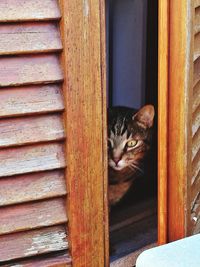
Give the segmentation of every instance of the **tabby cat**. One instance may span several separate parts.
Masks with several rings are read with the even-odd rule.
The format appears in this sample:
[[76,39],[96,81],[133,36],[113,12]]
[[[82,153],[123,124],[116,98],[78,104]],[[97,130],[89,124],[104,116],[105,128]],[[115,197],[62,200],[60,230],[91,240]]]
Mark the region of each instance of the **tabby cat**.
[[109,205],[112,206],[119,202],[131,187],[135,178],[142,175],[144,171],[143,168],[143,163],[145,156],[150,148],[152,136],[152,131],[154,115],[154,107],[151,105],[147,105],[138,110],[125,107],[114,107],[108,109],[108,163],[109,185]]

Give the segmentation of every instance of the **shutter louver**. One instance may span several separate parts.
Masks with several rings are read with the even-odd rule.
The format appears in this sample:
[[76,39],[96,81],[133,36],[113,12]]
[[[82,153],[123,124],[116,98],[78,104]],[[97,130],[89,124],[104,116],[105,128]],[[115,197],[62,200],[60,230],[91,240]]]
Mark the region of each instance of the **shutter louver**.
[[43,1],[35,0],[22,1],[18,0],[0,0],[0,7],[0,61],[0,223],[0,266],[42,266],[71,266],[71,259],[68,253],[68,244],[66,204],[67,189],[65,182],[65,172],[66,162],[64,150],[65,134],[63,122],[63,116],[64,106],[62,94],[62,85],[63,77],[59,54],[62,49],[59,27],[60,12],[58,2],[54,0],[47,0]]
[[187,235],[193,234],[200,233],[200,1],[194,1],[193,12],[194,21],[193,28],[191,49],[193,56],[193,82],[191,90],[192,90],[191,109],[191,136],[191,152],[190,150],[191,155],[190,157],[191,161],[190,174],[189,180],[190,180],[188,192],[188,196],[190,200],[190,207],[188,208],[190,211],[188,222],[187,231]]

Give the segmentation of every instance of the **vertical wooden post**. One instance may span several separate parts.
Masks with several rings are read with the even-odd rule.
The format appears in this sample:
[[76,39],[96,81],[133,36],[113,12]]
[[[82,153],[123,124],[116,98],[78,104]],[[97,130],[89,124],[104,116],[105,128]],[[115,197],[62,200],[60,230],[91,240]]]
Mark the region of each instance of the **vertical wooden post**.
[[170,13],[169,38],[169,90],[169,103],[168,112],[169,116],[168,147],[169,154],[168,155],[168,214],[168,235],[169,241],[171,241],[182,238],[186,235],[187,219],[187,195],[188,172],[190,163],[189,156],[191,148],[189,144],[191,127],[189,119],[190,115],[190,105],[191,95],[190,91],[191,85],[191,51],[190,47],[191,43],[191,0],[179,0],[175,1],[171,0],[169,9]]
[[70,246],[72,257],[73,266],[78,267],[98,267],[109,266],[108,259],[108,228],[107,197],[107,164],[106,159],[107,155],[106,140],[106,103],[105,99],[106,93],[105,73],[106,75],[105,62],[105,33],[104,0],[60,0],[61,12],[62,12],[61,29],[64,49],[62,57],[65,81],[63,88],[66,107],[65,118],[67,139],[66,146],[67,168],[66,177],[69,193],[68,201],[69,229]]
[[167,186],[168,178],[167,180],[168,152],[167,148],[168,128],[168,67],[169,45],[169,1],[159,0],[159,14],[158,45],[158,244],[165,244],[167,241]]

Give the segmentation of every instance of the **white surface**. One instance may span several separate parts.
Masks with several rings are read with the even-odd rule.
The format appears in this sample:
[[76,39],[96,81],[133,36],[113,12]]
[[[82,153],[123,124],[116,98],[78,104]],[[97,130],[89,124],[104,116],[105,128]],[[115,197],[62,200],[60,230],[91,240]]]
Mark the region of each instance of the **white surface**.
[[145,252],[141,253],[136,262],[136,267],[200,267],[200,234],[190,237],[158,247],[144,251]]

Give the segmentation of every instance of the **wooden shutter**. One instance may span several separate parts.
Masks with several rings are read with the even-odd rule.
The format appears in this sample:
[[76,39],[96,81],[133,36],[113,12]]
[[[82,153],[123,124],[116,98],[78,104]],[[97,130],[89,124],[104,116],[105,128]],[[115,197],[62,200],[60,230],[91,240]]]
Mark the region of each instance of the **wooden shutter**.
[[189,125],[191,128],[191,139],[190,143],[191,147],[190,152],[191,154],[189,158],[190,162],[189,177],[188,176],[189,182],[188,181],[189,190],[188,213],[188,220],[187,233],[188,235],[193,234],[200,233],[200,1],[193,1],[192,12],[193,22],[191,36],[192,34],[191,41],[192,73],[191,93],[190,118],[191,124]]
[[[161,203],[160,215],[160,229],[162,226],[161,221],[165,223],[165,230],[164,234],[160,231],[162,235],[161,242],[172,241],[193,234],[200,232],[200,144],[200,92],[199,88],[200,76],[199,29],[200,31],[200,2],[193,0],[176,1],[170,0],[165,5],[160,0],[160,10],[159,19],[160,23],[159,56],[159,89],[160,95],[159,104],[165,103],[160,109],[159,127],[162,139],[159,139],[160,155],[160,162],[161,164],[165,158],[167,163],[163,165],[159,164],[161,181],[159,190],[160,196],[164,191],[164,205]],[[160,98],[165,95],[166,102]],[[164,108],[167,114],[164,114]],[[162,42],[165,38],[166,42]],[[164,121],[164,129],[162,127]]]
[[63,76],[59,56],[62,47],[59,29],[60,10],[56,0],[35,1],[31,0],[24,1],[18,0],[0,0],[0,133],[0,265],[7,266],[56,266],[61,263],[69,267],[71,262],[68,252],[68,235],[66,229],[67,218],[65,200],[67,193],[65,182],[65,169],[66,163],[64,150],[65,144],[65,135],[62,115],[64,108],[62,89]]

